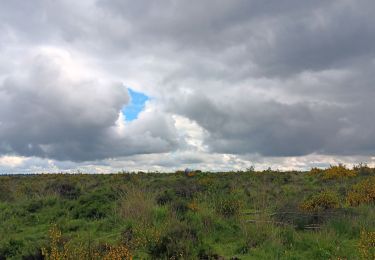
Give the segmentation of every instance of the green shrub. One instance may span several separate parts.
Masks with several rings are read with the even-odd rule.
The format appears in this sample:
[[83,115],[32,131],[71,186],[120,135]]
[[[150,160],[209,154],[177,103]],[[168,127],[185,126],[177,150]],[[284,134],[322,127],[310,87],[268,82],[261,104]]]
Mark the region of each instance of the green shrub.
[[162,193],[158,195],[157,194],[156,201],[158,205],[164,205],[173,201],[174,200],[174,196],[170,190],[167,190]]
[[75,218],[99,219],[100,219],[105,217],[113,213],[111,207],[112,200],[105,194],[95,193],[81,196],[77,203],[73,205],[74,207],[72,211]]
[[238,216],[242,207],[242,203],[241,200],[235,197],[229,196],[230,197],[220,198],[216,204],[216,209],[217,213],[224,217],[229,218],[229,217]]
[[194,251],[199,248],[201,243],[199,235],[197,230],[185,223],[178,222],[174,225],[162,235],[157,243],[150,245],[148,249],[152,257],[159,259],[165,258],[172,259],[192,259],[194,255]]
[[57,193],[61,198],[68,199],[76,199],[81,195],[81,191],[80,188],[75,185],[76,184],[65,182],[59,182],[59,181],[54,183],[49,187],[48,186],[48,190]]
[[16,256],[20,254],[22,251],[23,246],[24,248],[24,242],[20,240],[12,239],[10,239],[5,243],[1,245],[0,246],[0,259],[3,257],[5,259],[11,258]]
[[31,200],[26,206],[26,210],[31,213],[34,213],[38,211],[43,208],[44,204],[43,206],[43,201],[41,200]]

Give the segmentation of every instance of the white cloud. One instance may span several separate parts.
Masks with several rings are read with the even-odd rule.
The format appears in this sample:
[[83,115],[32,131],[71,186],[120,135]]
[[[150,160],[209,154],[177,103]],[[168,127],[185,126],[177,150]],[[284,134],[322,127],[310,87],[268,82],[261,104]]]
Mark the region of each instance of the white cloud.
[[16,156],[1,156],[0,159],[0,167],[7,167],[14,168],[18,166],[22,165],[22,164],[26,159],[27,158]]

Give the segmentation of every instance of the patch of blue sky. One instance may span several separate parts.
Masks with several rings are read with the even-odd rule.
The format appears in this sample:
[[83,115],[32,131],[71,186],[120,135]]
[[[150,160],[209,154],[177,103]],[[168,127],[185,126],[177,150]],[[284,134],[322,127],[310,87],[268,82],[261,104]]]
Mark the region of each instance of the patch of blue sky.
[[141,92],[137,92],[133,90],[130,88],[128,88],[128,92],[130,97],[130,103],[122,108],[122,113],[124,114],[126,122],[127,121],[131,121],[137,119],[140,112],[144,110],[145,104],[149,99],[149,97]]

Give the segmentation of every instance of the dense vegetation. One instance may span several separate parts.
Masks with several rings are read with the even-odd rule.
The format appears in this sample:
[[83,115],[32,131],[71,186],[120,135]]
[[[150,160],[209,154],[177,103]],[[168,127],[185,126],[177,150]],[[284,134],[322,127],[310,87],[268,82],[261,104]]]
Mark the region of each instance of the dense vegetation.
[[325,170],[313,169],[308,172],[282,172],[269,170],[258,172],[251,169],[247,171],[218,173],[194,172],[188,176],[181,172],[171,174],[153,173],[121,173],[108,175],[86,174],[53,174],[0,176],[0,259],[218,259],[375,259],[375,170],[362,165],[349,170],[340,164]]

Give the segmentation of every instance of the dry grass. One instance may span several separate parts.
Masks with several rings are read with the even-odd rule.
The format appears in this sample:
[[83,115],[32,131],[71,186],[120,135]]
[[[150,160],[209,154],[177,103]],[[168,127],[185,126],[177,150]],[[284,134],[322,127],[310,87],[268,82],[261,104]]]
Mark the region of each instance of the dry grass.
[[152,221],[153,215],[154,199],[152,195],[145,190],[141,189],[132,186],[127,189],[125,195],[120,199],[119,206],[119,213],[124,219],[136,221],[148,226]]

